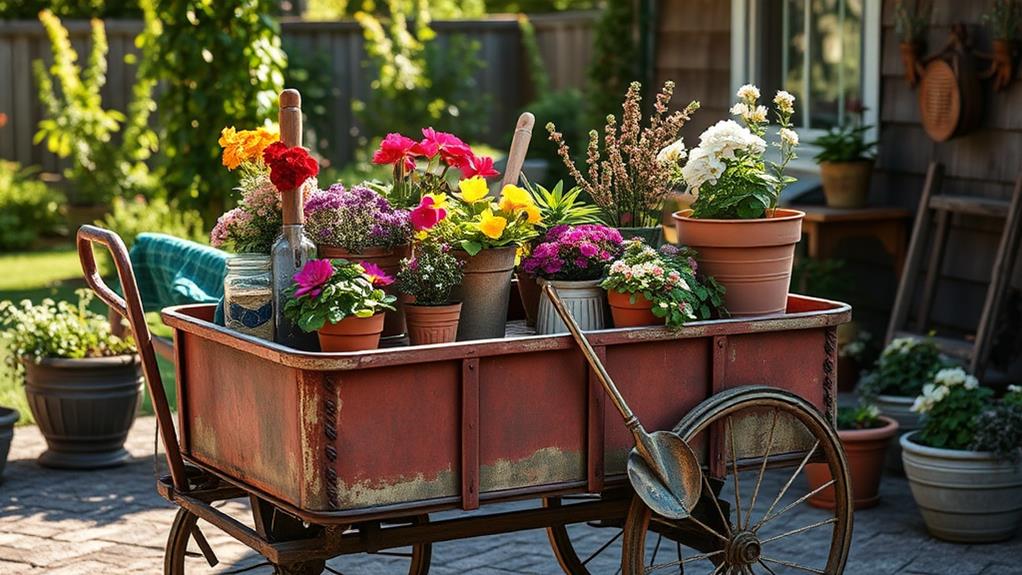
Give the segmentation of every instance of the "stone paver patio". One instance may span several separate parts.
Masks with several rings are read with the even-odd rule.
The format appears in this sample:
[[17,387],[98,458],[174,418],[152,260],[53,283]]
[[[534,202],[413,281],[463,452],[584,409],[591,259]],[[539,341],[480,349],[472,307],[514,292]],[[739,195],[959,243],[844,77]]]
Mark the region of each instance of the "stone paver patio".
[[[155,493],[152,463],[154,418],[138,419],[127,446],[135,457],[129,464],[114,470],[76,473],[45,470],[33,461],[45,447],[36,427],[17,428],[4,482],[0,484],[0,575],[47,573],[57,575],[83,574],[162,573],[163,548],[175,509]],[[932,540],[926,534],[904,479],[889,477],[885,479],[881,506],[857,514],[851,557],[846,572],[850,575],[912,574],[917,575],[997,575],[1022,574],[1022,538],[994,545],[955,545]],[[432,573],[443,575],[462,573],[489,575],[514,573],[559,574],[544,531],[536,531],[436,544],[433,548]],[[247,549],[207,530],[207,535],[223,559],[239,559],[242,566],[259,562]],[[371,563],[358,557],[331,564],[345,573],[381,573],[380,562]],[[801,549],[787,549],[791,559],[813,557],[829,534],[819,533],[820,546],[802,544]],[[806,508],[787,522],[794,526],[811,523],[815,510]],[[508,509],[508,505],[485,510]]]

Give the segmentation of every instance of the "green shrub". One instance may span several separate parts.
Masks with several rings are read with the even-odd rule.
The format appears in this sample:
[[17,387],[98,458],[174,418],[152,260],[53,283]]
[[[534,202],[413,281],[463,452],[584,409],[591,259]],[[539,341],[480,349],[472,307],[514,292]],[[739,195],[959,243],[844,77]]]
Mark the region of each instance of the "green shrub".
[[877,395],[888,395],[913,397],[921,393],[925,385],[931,382],[939,370],[949,366],[949,362],[941,356],[940,352],[933,340],[908,337],[894,338],[882,352],[872,371],[864,375],[859,385],[859,392],[862,397],[871,398]]
[[34,19],[42,8],[48,8],[56,15],[62,18],[75,19],[100,18],[137,18],[141,14],[137,0],[47,0],[43,2],[39,0],[0,0],[0,19]]
[[63,205],[66,201],[63,195],[40,181],[33,179],[34,171],[27,169],[20,169],[17,163],[0,161],[0,251],[8,251],[27,248],[41,235],[49,235],[64,232],[64,225]]
[[184,239],[205,243],[209,240],[204,231],[202,216],[195,210],[183,209],[175,203],[161,198],[146,200],[142,195],[130,200],[119,198],[113,199],[111,212],[95,224],[116,232],[130,249],[139,234],[150,232],[169,234]]

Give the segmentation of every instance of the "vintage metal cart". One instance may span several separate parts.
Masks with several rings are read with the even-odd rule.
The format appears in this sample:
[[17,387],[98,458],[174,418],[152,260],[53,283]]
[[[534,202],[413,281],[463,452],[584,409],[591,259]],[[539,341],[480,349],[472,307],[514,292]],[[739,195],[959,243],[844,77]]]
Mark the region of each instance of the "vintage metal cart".
[[[173,329],[178,409],[176,431],[124,244],[111,232],[87,226],[78,232],[78,246],[89,286],[132,325],[161,432],[171,474],[157,483],[160,494],[180,507],[166,546],[165,574],[212,571],[218,559],[209,533],[217,528],[263,556],[274,573],[340,572],[331,558],[361,554],[349,572],[427,574],[434,542],[529,529],[546,528],[560,567],[569,574],[607,573],[842,573],[851,539],[852,513],[845,459],[832,425],[835,412],[836,326],[851,318],[848,305],[792,295],[785,316],[760,319],[697,322],[676,331],[659,328],[616,329],[588,333],[589,340],[628,401],[649,429],[674,429],[698,454],[705,470],[702,496],[690,519],[672,522],[654,516],[630,490],[622,471],[632,443],[575,344],[568,335],[535,336],[347,353],[306,353],[238,334],[212,323],[213,306],[187,306],[165,309],[162,320]],[[829,465],[836,507],[829,512],[795,513],[812,493],[798,477],[806,465]],[[111,250],[125,297],[111,292],[96,272],[92,242]],[[252,515],[244,520],[218,507],[223,500],[249,499]],[[785,550],[803,550],[810,540],[815,564],[790,560]],[[490,513],[493,503],[526,500]],[[252,569],[249,560],[228,573]]]

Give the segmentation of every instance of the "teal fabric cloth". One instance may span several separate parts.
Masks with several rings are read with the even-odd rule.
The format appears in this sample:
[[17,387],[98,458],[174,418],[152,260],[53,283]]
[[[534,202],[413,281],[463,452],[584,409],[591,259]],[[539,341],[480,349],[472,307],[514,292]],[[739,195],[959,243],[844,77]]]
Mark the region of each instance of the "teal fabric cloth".
[[145,311],[158,311],[167,306],[203,303],[218,303],[222,299],[226,265],[229,254],[220,250],[165,234],[146,233],[138,235],[130,252],[130,258]]

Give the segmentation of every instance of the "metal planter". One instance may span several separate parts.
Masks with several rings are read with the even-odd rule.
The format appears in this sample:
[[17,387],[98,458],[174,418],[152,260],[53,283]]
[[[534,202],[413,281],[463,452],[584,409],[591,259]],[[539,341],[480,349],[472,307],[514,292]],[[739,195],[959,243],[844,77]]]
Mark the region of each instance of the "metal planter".
[[[606,293],[599,285],[602,280],[574,281],[559,281],[540,279],[540,285],[550,284],[556,289],[559,296],[583,331],[587,331],[604,329],[606,325]],[[537,335],[568,333],[568,329],[557,313],[552,303],[545,293],[541,293],[536,326]]]
[[511,283],[517,247],[485,249],[472,257],[464,252],[457,252],[457,256],[465,262],[463,270],[464,278],[461,286],[452,292],[451,301],[462,301],[462,310],[458,327],[457,340],[461,341],[500,338],[504,337]]

